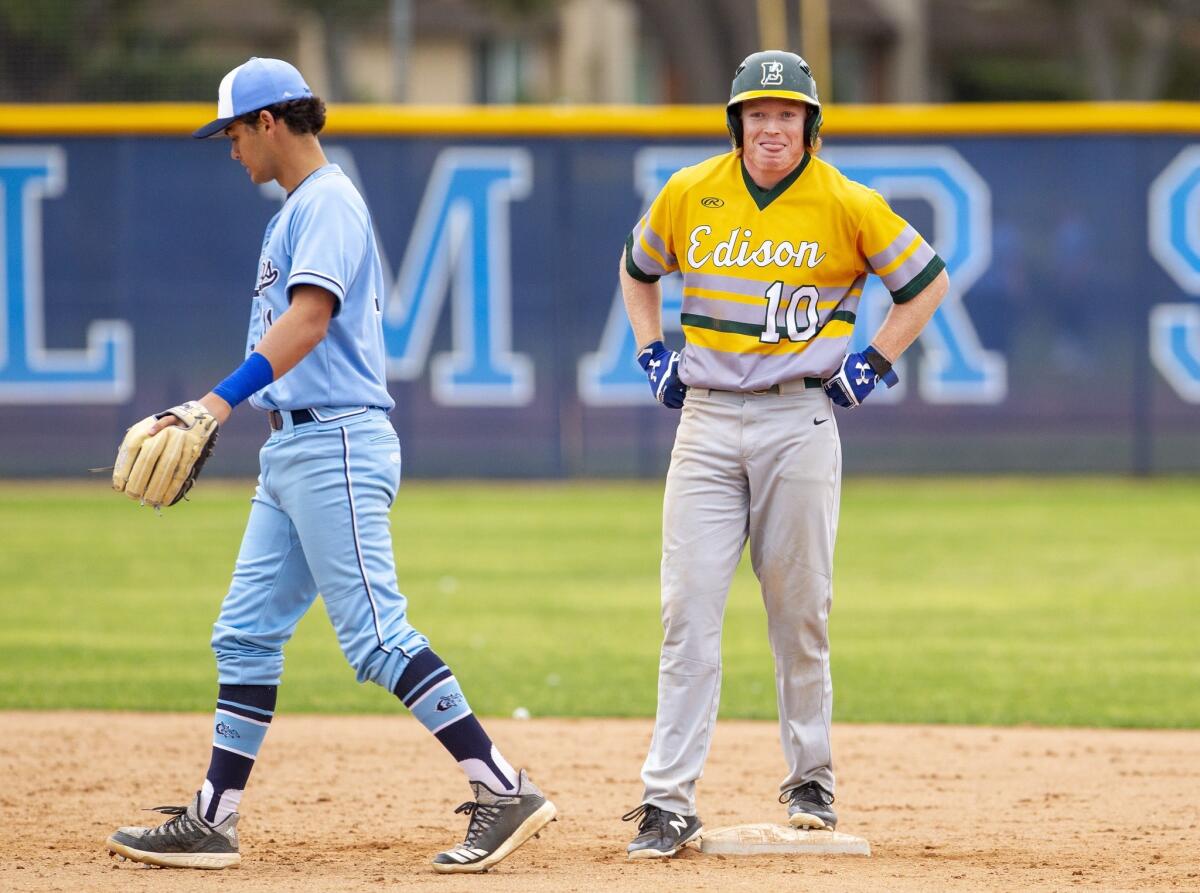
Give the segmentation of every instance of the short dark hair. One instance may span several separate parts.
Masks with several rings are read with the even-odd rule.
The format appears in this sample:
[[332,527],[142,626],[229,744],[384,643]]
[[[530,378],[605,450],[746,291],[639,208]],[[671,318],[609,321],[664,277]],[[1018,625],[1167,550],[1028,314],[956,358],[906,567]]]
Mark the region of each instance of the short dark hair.
[[245,114],[236,119],[257,130],[260,111],[269,111],[276,120],[282,120],[293,134],[317,134],[323,129],[326,119],[325,103],[319,97],[311,96],[303,98],[274,104]]

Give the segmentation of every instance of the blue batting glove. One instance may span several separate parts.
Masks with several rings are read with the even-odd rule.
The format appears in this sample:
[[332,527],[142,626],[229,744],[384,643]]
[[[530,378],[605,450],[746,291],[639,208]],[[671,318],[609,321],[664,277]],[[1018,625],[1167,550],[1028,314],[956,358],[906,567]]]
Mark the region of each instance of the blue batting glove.
[[833,402],[845,408],[852,408],[861,404],[881,379],[892,388],[899,380],[890,363],[874,346],[868,346],[864,351],[848,354],[844,359],[837,373],[824,382],[824,389]]
[[672,409],[680,409],[683,405],[687,388],[679,378],[678,367],[680,356],[678,352],[668,349],[662,341],[655,341],[642,349],[637,356],[637,362],[647,374],[651,390],[659,402]]

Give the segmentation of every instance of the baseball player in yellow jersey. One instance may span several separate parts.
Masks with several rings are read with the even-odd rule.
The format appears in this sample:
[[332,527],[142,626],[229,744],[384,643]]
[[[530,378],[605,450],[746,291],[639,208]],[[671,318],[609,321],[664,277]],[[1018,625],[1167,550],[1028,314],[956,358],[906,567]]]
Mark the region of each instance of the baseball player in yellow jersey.
[[[915,230],[892,211],[880,195],[847,178],[817,157],[822,111],[808,64],[794,54],[771,50],[750,55],[735,72],[727,114],[734,150],[675,173],[628,238],[619,272],[626,309],[640,349],[638,358],[660,403],[683,409],[665,487],[661,575],[663,628],[656,723],[643,771],[643,803],[623,818],[639,822],[629,858],[669,857],[703,830],[695,805],[695,784],[703,770],[719,705],[721,624],[729,585],[747,538],[768,616],[786,773],[779,789],[793,827],[832,830],[836,824],[830,733],[832,692],[827,631],[841,472],[840,443],[831,403],[857,407],[880,380],[895,384],[891,363],[918,337],[948,289],[944,263]],[[865,352],[847,353],[863,286],[869,273],[881,276],[895,303]],[[684,350],[678,354],[663,346],[659,277],[674,271],[682,272]]]

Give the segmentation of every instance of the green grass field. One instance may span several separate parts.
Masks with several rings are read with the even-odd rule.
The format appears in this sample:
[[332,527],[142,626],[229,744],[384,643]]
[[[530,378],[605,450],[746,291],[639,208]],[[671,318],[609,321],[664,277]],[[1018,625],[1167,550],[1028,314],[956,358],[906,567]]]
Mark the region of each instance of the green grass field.
[[[1200,728],[1200,480],[1042,479],[849,480],[845,485],[831,627],[836,720]],[[454,668],[478,713],[502,716],[523,705],[536,716],[653,715],[658,643],[658,562],[661,484],[407,484],[393,512],[395,553],[412,620]],[[198,486],[192,502],[156,515],[96,485],[6,484],[0,487],[0,707],[210,710],[216,670],[207,642],[241,536],[252,485],[208,480]],[[401,709],[381,688],[357,684],[339,652],[323,608],[314,606],[287,649],[281,710],[386,713]],[[746,560],[728,600],[722,715],[774,718],[773,676],[762,605]]]

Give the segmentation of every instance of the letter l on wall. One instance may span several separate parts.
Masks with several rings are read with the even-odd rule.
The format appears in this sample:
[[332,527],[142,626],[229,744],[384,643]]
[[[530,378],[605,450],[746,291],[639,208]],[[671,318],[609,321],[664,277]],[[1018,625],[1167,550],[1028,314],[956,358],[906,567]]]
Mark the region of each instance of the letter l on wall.
[[85,349],[50,349],[45,345],[41,202],[61,194],[65,187],[65,154],[59,146],[0,147],[0,221],[3,243],[2,268],[0,272],[0,404],[57,403],[98,404],[127,402],[133,392],[133,332],[124,320],[100,320],[89,323]]

